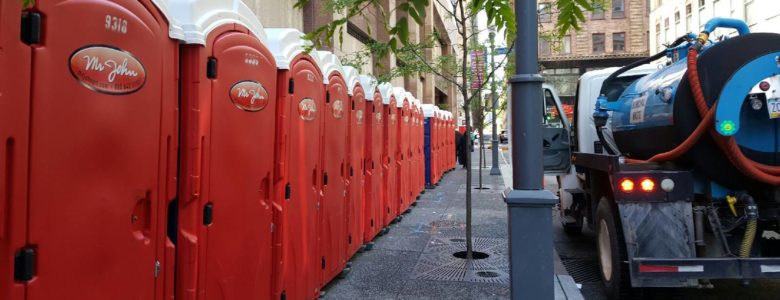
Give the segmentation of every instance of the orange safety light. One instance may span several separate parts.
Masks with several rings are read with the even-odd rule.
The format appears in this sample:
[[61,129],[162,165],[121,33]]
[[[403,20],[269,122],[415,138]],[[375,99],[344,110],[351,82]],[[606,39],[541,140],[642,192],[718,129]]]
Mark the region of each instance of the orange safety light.
[[646,192],[651,192],[653,191],[655,187],[655,183],[652,179],[648,178],[645,179],[640,182],[641,188],[641,189]]
[[634,189],[635,184],[634,183],[631,179],[626,179],[628,178],[621,180],[620,185],[621,189],[625,192],[632,192]]

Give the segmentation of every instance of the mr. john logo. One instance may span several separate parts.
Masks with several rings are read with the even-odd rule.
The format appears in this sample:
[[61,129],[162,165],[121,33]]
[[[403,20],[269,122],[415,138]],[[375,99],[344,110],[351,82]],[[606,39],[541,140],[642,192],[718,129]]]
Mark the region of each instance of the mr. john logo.
[[298,108],[298,112],[301,118],[305,121],[311,121],[315,119],[317,110],[316,104],[314,100],[310,98],[303,98],[299,103]]
[[70,70],[72,74],[81,84],[90,89],[97,92],[114,95],[130,94],[137,91],[142,88],[145,83],[146,77],[146,72],[144,67],[140,61],[130,53],[117,48],[106,46],[97,45],[84,47],[77,50],[70,56]]
[[334,118],[339,119],[341,119],[343,116],[344,108],[343,101],[339,100],[335,100],[333,103],[333,114]]
[[251,112],[255,112],[260,111],[265,108],[269,100],[269,96],[265,88],[259,82],[247,80],[235,83],[230,90],[230,97],[232,101],[239,109]]
[[363,110],[357,110],[355,114],[356,118],[356,123],[359,125],[363,124],[364,114]]

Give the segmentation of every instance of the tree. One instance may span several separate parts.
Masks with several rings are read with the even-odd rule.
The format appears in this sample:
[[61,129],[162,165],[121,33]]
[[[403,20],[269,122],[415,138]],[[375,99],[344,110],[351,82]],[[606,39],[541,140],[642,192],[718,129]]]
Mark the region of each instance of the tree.
[[[471,115],[472,101],[482,102],[481,91],[489,81],[496,69],[506,63],[507,56],[481,80],[475,83],[477,88],[473,89],[474,76],[468,63],[470,51],[475,49],[474,45],[480,31],[473,26],[479,13],[484,12],[487,18],[487,26],[496,28],[497,32],[503,32],[509,45],[513,45],[516,27],[513,3],[507,0],[434,0],[434,4],[429,0],[396,0],[394,7],[385,8],[383,4],[387,0],[323,0],[327,8],[338,13],[341,17],[308,33],[305,37],[312,41],[312,47],[331,46],[337,36],[340,43],[343,39],[344,27],[351,18],[367,18],[367,8],[372,8],[379,13],[375,17],[382,20],[383,28],[389,35],[386,42],[376,41],[371,42],[366,49],[345,60],[355,64],[363,64],[370,56],[383,57],[394,54],[403,64],[377,76],[381,81],[387,81],[392,78],[417,74],[432,74],[454,86],[462,98],[467,132],[471,132]],[[410,39],[409,23],[423,24],[428,9],[432,4],[442,16],[451,19],[455,26],[454,33],[459,44],[453,44],[457,53],[451,56],[443,55],[432,61],[426,58],[425,50],[435,47],[440,33],[435,32],[426,37],[421,37],[419,41]],[[579,29],[578,23],[585,21],[584,11],[592,9],[592,2],[601,0],[557,0],[558,21],[556,27],[561,34],[573,29]],[[473,259],[472,230],[472,185],[471,152],[466,150],[466,236],[467,260]],[[295,7],[302,8],[311,0],[297,0]],[[400,17],[391,19],[392,13],[398,13]]]

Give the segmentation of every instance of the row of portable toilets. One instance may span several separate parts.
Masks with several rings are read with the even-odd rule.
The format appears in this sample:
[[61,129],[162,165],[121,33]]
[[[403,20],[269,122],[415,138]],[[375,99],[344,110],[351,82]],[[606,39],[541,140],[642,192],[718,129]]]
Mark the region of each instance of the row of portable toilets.
[[454,121],[451,114],[420,102],[407,92],[340,65],[338,58],[330,52],[304,51],[307,45],[296,29],[264,29],[249,9],[239,0],[44,0],[24,9],[20,0],[4,1],[0,5],[0,83],[1,185],[0,198],[0,299],[316,299],[322,287],[348,267],[348,261],[410,208],[427,186],[435,185],[455,164]]

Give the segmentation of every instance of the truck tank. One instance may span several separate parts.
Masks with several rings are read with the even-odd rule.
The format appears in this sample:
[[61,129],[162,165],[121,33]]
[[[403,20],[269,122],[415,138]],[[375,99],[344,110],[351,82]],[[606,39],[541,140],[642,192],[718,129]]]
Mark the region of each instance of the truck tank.
[[[777,112],[780,102],[772,91],[780,88],[772,85],[766,93],[753,87],[763,80],[762,89],[769,85],[767,78],[780,74],[780,35],[772,33],[748,33],[746,25],[740,35],[717,43],[709,42],[699,51],[697,65],[702,91],[710,109],[717,100],[715,126],[709,130],[719,132],[718,137],[732,135],[746,157],[756,162],[771,166],[780,166],[780,116]],[[619,151],[628,158],[645,160],[657,154],[674,149],[689,137],[702,120],[696,106],[688,77],[687,57],[688,49],[695,43],[689,42],[667,51],[667,55],[673,58],[673,63],[633,82],[615,99],[608,99],[611,112],[611,128]],[[761,189],[765,184],[752,179],[738,170],[730,161],[709,133],[705,133],[692,149],[674,160],[674,164],[690,167],[706,178],[730,189]],[[734,96],[736,91],[742,91],[741,96]]]

